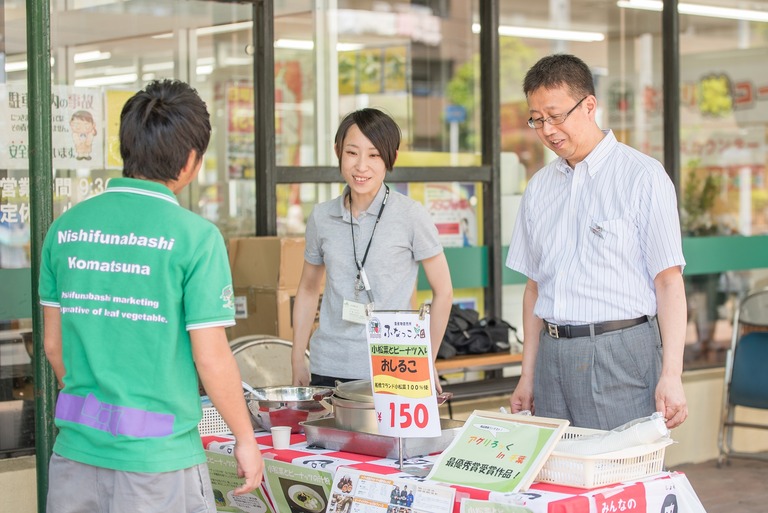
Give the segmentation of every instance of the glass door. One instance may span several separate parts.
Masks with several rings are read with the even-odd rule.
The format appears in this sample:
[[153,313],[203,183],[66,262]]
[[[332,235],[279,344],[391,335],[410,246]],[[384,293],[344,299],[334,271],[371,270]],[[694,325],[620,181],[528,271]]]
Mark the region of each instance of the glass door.
[[[122,174],[118,142],[119,114],[126,100],[153,79],[178,79],[192,84],[207,104],[211,115],[213,134],[198,181],[180,195],[181,204],[214,222],[225,235],[252,234],[255,222],[253,164],[253,58],[252,53],[253,5],[242,2],[126,0],[52,0],[51,5],[51,48],[54,217],[76,204],[103,191],[109,180]],[[4,65],[0,83],[0,203],[0,424],[14,428],[0,430],[0,458],[34,453],[34,419],[32,369],[29,221],[30,189],[28,153],[26,13],[23,2],[0,2],[2,33],[0,53]],[[233,180],[235,167],[250,168],[252,173]]]

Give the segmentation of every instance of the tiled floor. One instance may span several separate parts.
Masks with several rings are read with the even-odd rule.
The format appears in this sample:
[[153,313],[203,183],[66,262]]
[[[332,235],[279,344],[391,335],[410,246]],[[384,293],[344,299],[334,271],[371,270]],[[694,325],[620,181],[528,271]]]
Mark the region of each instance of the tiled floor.
[[680,465],[670,469],[685,473],[702,503],[708,513],[768,513],[768,461],[762,461],[732,458],[730,465],[717,468],[715,460],[703,463]]

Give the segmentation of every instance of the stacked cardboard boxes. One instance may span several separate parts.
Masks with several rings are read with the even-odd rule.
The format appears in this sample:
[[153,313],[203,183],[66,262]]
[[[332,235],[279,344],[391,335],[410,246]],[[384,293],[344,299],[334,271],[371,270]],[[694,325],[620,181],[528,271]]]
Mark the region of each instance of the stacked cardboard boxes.
[[[236,315],[236,325],[228,329],[229,340],[248,335],[274,335],[279,338],[291,340],[293,335],[292,320],[293,306],[303,267],[305,242],[303,237],[250,237],[229,239],[229,255],[235,293]],[[319,315],[317,311],[316,322]]]

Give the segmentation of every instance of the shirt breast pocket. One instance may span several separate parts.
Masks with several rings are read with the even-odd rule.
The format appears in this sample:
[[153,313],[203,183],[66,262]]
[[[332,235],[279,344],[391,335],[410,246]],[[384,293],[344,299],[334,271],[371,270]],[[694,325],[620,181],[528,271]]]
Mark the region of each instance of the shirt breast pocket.
[[627,220],[623,218],[619,218],[610,220],[590,221],[586,235],[586,242],[583,246],[584,250],[584,256],[594,262],[598,261],[608,263],[624,254],[630,249],[631,244],[631,223]]

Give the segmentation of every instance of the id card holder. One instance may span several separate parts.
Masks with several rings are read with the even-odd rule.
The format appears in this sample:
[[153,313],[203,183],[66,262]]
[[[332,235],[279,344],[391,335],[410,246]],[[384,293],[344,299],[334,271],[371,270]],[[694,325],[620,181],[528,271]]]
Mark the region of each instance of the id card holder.
[[368,304],[357,302],[346,299],[343,302],[342,319],[346,321],[358,324],[367,324],[369,312],[371,309]]

